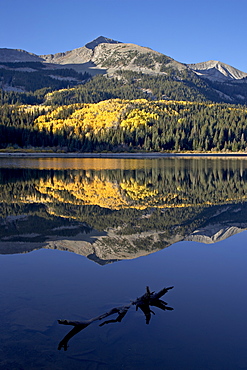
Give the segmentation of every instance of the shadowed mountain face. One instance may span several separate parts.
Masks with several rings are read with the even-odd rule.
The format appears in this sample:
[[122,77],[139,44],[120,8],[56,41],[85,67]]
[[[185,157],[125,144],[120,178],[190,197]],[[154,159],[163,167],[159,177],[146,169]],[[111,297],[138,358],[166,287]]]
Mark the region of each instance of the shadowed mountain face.
[[[217,101],[217,102],[238,103],[242,104],[247,102],[247,86],[246,81],[247,73],[240,71],[233,67],[218,61],[211,61],[194,64],[185,64],[175,60],[170,57],[149,48],[129,43],[124,43],[101,36],[81,47],[69,51],[39,56],[22,50],[6,49],[0,49],[0,68],[2,76],[2,88],[7,91],[11,90],[16,91],[28,91],[25,83],[20,84],[23,79],[35,78],[35,74],[31,75],[30,73],[39,71],[39,74],[44,74],[44,70],[34,64],[38,62],[42,64],[46,71],[51,71],[49,77],[54,79],[54,75],[53,71],[64,69],[72,69],[78,73],[87,73],[91,76],[98,74],[103,74],[109,77],[115,77],[125,83],[131,84],[122,73],[130,73],[139,74],[132,78],[160,77],[167,79],[167,83],[172,83],[176,89],[178,83],[184,85],[185,89],[191,89],[198,95],[198,99]],[[71,74],[63,72],[62,79],[68,83],[68,85],[54,86],[54,90],[83,83],[90,77],[88,76],[71,76]],[[41,85],[35,82],[34,85],[38,89],[51,86],[50,80],[46,81]],[[20,78],[16,74],[20,67],[23,74],[27,74]],[[27,65],[20,66],[19,63],[33,63],[32,67]],[[185,92],[184,96],[181,100],[189,100]],[[152,96],[152,92],[148,91],[148,95]],[[166,99],[172,99],[168,96],[165,96]],[[14,65],[8,65],[8,63],[14,63]]]
[[214,243],[225,239],[247,228],[247,205],[243,201],[246,191],[247,170],[243,161],[240,167],[237,161],[208,163],[207,161],[196,162],[192,161],[145,161],[145,166],[129,161],[135,169],[123,163],[121,170],[112,169],[113,162],[105,160],[103,169],[103,163],[89,161],[83,169],[69,170],[64,159],[56,169],[11,168],[11,163],[7,163],[10,168],[0,168],[0,215],[0,253],[4,254],[21,253],[40,248],[46,248],[70,251],[85,256],[100,264],[147,255],[183,240],[188,240],[206,243]]
[[102,43],[118,44],[122,42],[117,41],[101,36],[99,36],[99,37],[92,41],[86,44],[85,47],[89,49],[95,49],[95,47]]

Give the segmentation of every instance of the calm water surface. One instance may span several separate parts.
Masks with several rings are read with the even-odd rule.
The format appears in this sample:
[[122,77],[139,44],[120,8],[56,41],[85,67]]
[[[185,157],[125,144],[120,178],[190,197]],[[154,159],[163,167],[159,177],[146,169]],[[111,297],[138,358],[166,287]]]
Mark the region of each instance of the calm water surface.
[[[0,369],[190,369],[247,369],[247,341],[246,248],[247,210],[245,199],[247,192],[247,160],[166,159],[162,160],[46,159],[0,159],[1,214],[0,233],[0,310],[1,314],[0,339]],[[58,324],[58,319],[81,321],[100,315],[115,307],[127,305],[145,293],[147,285],[154,292],[174,285],[163,298],[173,310],[162,310],[156,307],[151,308],[154,312],[147,326],[144,313],[132,306],[122,321],[99,326],[100,321],[96,321],[70,339],[67,352],[57,346],[72,327]],[[115,319],[116,314],[106,319]]]

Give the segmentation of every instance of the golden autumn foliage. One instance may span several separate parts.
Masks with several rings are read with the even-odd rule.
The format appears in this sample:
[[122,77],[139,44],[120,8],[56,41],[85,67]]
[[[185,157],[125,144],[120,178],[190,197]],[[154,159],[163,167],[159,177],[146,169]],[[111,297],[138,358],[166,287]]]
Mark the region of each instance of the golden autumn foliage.
[[[134,151],[157,152],[182,152],[186,151],[201,152],[247,152],[247,112],[246,107],[219,103],[196,102],[167,100],[148,100],[144,99],[126,100],[120,98],[100,101],[96,103],[78,103],[75,97],[75,103],[61,106],[35,105],[11,105],[2,107],[0,111],[0,120],[3,124],[1,128],[1,149],[14,148],[21,148],[25,149],[34,148],[68,152],[130,152]],[[12,135],[13,130],[17,131]]]
[[130,111],[127,116],[126,119],[122,120],[120,126],[124,128],[127,128],[131,130],[136,128],[141,125],[145,125],[152,120],[156,120],[158,119],[158,115],[155,113],[148,112],[143,109],[134,109]]
[[[39,116],[35,121],[35,125],[40,131],[44,128],[55,133],[62,131],[60,130],[72,131],[78,136],[82,130],[84,133],[91,132],[97,133],[101,130],[106,130],[112,128],[116,128],[120,127],[129,129],[130,131],[135,129],[139,126],[144,126],[151,122],[158,120],[160,115],[179,115],[176,111],[169,106],[176,102],[172,101],[149,101],[145,99],[128,100],[116,99],[109,99],[111,100],[102,101],[98,103],[86,104],[75,104],[57,107],[43,115]],[[189,102],[178,102],[181,104],[189,104]]]

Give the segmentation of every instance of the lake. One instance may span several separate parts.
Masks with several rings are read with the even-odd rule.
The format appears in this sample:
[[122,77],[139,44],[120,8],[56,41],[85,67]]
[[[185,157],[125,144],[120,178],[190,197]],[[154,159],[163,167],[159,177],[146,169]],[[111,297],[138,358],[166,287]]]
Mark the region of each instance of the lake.
[[[145,159],[93,158],[0,158],[0,280],[0,310],[1,314],[0,339],[0,369],[197,369],[247,369],[247,296],[246,292],[247,262],[247,161],[243,158],[174,158]],[[164,288],[169,288],[161,298],[150,299]],[[80,325],[65,325],[65,320],[71,321]]]

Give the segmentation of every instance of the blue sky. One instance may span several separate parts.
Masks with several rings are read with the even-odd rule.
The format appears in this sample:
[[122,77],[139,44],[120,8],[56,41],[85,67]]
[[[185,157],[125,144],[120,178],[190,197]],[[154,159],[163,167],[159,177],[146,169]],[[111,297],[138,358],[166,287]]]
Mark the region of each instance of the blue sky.
[[247,9],[247,0],[162,0],[40,0],[0,0],[0,47],[21,49],[38,54],[47,54],[65,51],[83,46],[90,41],[101,35],[123,42],[127,42],[149,47],[184,63],[195,63],[210,60],[219,60],[247,73],[247,23],[246,19]]

